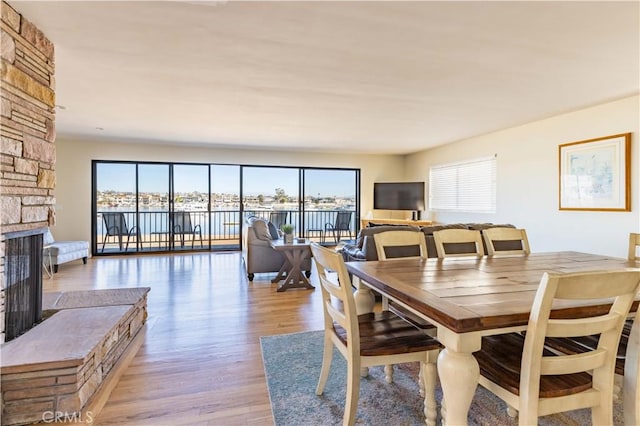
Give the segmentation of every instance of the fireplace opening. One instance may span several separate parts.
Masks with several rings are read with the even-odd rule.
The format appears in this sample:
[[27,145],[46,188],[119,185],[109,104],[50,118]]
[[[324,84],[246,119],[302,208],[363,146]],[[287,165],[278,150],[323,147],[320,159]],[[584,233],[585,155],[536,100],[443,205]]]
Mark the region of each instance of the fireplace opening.
[[42,320],[42,286],[43,230],[6,233],[5,250],[5,341],[11,340],[26,332]]

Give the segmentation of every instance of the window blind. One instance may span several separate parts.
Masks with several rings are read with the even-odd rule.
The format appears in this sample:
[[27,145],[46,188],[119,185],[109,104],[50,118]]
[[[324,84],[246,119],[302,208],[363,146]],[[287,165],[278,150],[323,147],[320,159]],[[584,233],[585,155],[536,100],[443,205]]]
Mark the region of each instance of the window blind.
[[492,156],[463,162],[434,166],[429,169],[429,209],[434,210],[468,212],[495,212],[496,208],[496,157]]

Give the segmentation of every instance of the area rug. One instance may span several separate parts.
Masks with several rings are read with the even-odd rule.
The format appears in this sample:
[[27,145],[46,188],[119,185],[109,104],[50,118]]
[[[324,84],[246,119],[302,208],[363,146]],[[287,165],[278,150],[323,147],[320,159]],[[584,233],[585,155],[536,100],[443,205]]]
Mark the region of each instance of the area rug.
[[[316,396],[315,390],[321,367],[323,346],[323,331],[314,331],[290,334],[260,337],[264,366],[275,426],[340,425],[342,421],[346,387],[346,361],[335,349],[329,378],[322,396]],[[419,395],[417,381],[418,363],[395,365],[394,384],[385,383],[383,367],[371,367],[369,376],[361,379],[361,384],[356,423],[362,425],[424,425],[423,402]],[[478,387],[469,413],[469,424],[479,426],[518,425],[517,418],[510,418],[506,413],[505,404],[482,387]],[[542,417],[539,424],[546,426],[573,425],[578,426],[591,424],[590,410],[578,410],[571,412]],[[616,403],[614,407],[614,425],[623,425],[622,403]],[[439,411],[442,394],[438,384],[436,395]],[[442,421],[438,414],[438,425]]]

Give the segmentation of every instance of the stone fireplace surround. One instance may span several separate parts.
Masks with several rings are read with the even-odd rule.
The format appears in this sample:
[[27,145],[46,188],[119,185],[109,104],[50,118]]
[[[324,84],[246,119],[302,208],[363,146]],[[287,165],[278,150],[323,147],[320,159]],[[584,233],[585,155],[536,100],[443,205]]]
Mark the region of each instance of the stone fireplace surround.
[[0,343],[4,342],[5,280],[5,241],[8,233],[30,231],[55,225],[54,203],[56,150],[55,145],[55,66],[53,45],[40,30],[6,2],[2,1],[0,9],[1,13],[0,124],[0,257]]
[[2,345],[1,367],[2,425],[16,425],[40,422],[52,423],[58,420],[71,420],[77,423],[90,424],[99,412],[122,373],[127,367],[144,340],[147,314],[147,295],[149,287],[44,293],[43,308],[46,320],[19,337]]
[[120,376],[143,342],[145,333],[147,288],[100,290],[89,292],[44,293],[42,305],[48,319],[10,342],[4,343],[5,294],[7,259],[5,249],[7,234],[15,232],[27,232],[55,225],[56,147],[55,115],[56,107],[54,46],[44,33],[19,12],[20,3],[2,1],[0,5],[1,19],[0,118],[0,352],[2,425],[23,424],[35,422],[59,423],[56,412],[64,419],[76,423],[91,423],[91,417],[97,414]]

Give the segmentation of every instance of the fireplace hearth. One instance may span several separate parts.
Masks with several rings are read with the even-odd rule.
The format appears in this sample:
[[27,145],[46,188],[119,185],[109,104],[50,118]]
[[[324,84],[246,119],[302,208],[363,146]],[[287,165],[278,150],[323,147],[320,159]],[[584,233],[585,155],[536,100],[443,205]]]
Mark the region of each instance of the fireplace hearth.
[[42,281],[43,240],[46,227],[33,230],[9,233],[5,235],[5,341],[9,341],[28,331],[42,320],[42,296],[43,292]]

